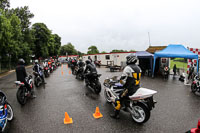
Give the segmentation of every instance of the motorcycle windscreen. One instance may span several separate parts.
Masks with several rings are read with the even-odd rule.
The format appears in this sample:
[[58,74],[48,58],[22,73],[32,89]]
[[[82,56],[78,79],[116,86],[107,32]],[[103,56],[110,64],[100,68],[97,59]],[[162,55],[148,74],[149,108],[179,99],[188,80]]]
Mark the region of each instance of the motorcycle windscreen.
[[137,93],[135,93],[131,96],[129,96],[130,99],[135,100],[144,99],[152,96],[158,92],[150,89],[144,88],[140,88],[135,92]]

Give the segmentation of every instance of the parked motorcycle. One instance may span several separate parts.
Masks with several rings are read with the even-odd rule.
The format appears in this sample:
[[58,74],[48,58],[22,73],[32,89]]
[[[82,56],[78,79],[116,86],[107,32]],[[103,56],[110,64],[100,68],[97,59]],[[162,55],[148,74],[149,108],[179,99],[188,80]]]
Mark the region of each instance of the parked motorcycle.
[[86,86],[87,86],[93,90],[96,94],[99,94],[101,91],[101,84],[99,80],[99,76],[100,78],[101,74],[93,74],[90,78],[89,80],[88,77],[89,76],[84,75],[85,81]]
[[24,83],[19,81],[15,81],[15,84],[19,87],[16,96],[17,94],[17,98],[18,102],[22,105],[25,105],[28,97],[31,97],[33,88],[34,88],[33,84],[32,77],[30,74],[26,79],[26,80],[29,84],[31,88],[31,92],[28,88],[26,88]]
[[43,68],[45,77],[49,77],[50,73],[50,69],[47,67],[45,67]]
[[13,120],[14,116],[13,110],[11,105],[8,103],[6,95],[1,91],[0,92],[0,132],[4,132],[7,125],[7,121],[11,122]]
[[[153,99],[153,95],[157,93],[157,91],[152,90],[144,88],[139,88],[133,95],[126,99],[125,100],[122,104],[121,102],[121,110],[125,111],[130,113],[132,118],[136,123],[140,124],[144,123],[149,120],[150,116],[150,111],[156,106],[154,106],[156,102]],[[113,78],[108,79],[108,77],[104,82],[104,89],[105,87],[104,93],[105,99],[115,107],[115,99],[118,98],[119,98],[119,94],[124,90],[123,85],[118,82],[120,81],[114,80],[113,79]]]
[[78,66],[76,70],[75,68],[75,71],[76,79],[84,80],[84,76],[83,71],[84,73],[84,68],[82,67],[78,68]]
[[54,72],[53,71],[53,67],[54,66],[50,65],[49,66],[50,73]]
[[200,92],[200,80],[198,75],[196,75],[193,79],[193,81],[191,85],[191,90],[194,94],[196,92]]
[[33,73],[34,77],[34,83],[36,87],[39,87],[42,83],[43,82],[41,76],[40,78],[40,74],[39,73],[34,71]]

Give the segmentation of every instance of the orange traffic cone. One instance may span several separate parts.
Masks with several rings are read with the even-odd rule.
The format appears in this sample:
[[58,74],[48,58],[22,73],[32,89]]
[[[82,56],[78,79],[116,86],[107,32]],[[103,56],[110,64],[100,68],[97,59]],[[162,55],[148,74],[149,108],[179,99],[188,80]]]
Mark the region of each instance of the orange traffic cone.
[[65,113],[64,124],[72,124],[73,122],[72,117],[71,119],[66,111]]
[[71,70],[69,70],[69,74],[71,74]]
[[63,67],[63,63],[61,67],[62,69]]
[[104,116],[100,113],[99,108],[100,107],[96,107],[96,110],[94,114],[93,113],[93,117],[97,119],[98,118],[100,118]]
[[62,74],[63,76],[63,72],[62,70]]

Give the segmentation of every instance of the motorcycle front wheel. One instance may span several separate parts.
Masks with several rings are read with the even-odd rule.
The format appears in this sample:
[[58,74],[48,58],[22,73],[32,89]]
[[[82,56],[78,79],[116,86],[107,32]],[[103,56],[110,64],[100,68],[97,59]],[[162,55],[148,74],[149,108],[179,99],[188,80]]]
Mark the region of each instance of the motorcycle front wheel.
[[192,83],[191,86],[191,90],[194,94],[197,90],[197,88],[196,84]]
[[23,89],[18,89],[17,94],[17,99],[20,104],[23,105],[26,103],[27,97],[25,95],[25,90]]
[[14,117],[14,113],[11,105],[7,102],[7,119],[8,121],[12,121]]
[[141,103],[139,103],[135,104],[132,108],[133,112],[135,112],[134,115],[131,115],[133,120],[137,123],[140,124],[142,124],[149,120],[150,116],[150,111],[145,105]]
[[109,96],[108,97],[109,94],[107,93],[110,93],[105,90],[104,91],[104,96],[107,102],[110,103],[112,102]]

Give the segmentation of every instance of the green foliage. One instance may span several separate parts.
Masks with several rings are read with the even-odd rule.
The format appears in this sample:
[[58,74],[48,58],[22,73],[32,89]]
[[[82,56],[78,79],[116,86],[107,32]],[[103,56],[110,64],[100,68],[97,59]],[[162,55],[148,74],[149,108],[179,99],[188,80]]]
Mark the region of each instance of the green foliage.
[[[174,64],[176,64],[176,67],[180,69],[184,69],[185,72],[187,71],[187,61],[185,62],[185,59],[184,58],[175,58],[170,60],[170,69],[173,69]],[[186,60],[187,60],[187,59]]]
[[99,53],[99,51],[96,46],[93,45],[89,47],[88,50],[87,54],[95,54]]
[[133,50],[128,51],[131,52],[136,52],[136,51],[132,49]]
[[27,7],[29,6],[25,6],[23,7],[22,7],[18,8],[20,7],[13,9],[11,9],[10,12],[12,14],[16,14],[16,17],[17,15],[20,20],[21,22],[21,28],[22,32],[24,32],[28,29],[31,24],[30,19],[34,17],[34,14],[30,12],[29,8]]
[[60,36],[56,34],[52,34],[51,32],[44,23],[40,23],[32,24],[34,25],[30,28],[31,23],[30,19],[34,18],[34,14],[30,12],[28,6],[20,7],[13,9],[9,9],[10,5],[10,4],[9,0],[0,0],[0,54],[1,58],[0,62],[3,62],[2,61],[6,63],[11,61],[12,62],[16,63],[19,58],[23,58],[27,62],[31,61],[30,60],[30,56],[33,55],[37,58],[41,57],[56,56],[58,55],[60,47],[61,47],[61,38]]
[[[32,27],[33,33],[34,39],[35,37],[34,42],[35,48],[33,52],[34,52],[36,58],[43,57],[47,57],[49,56],[49,52],[48,45],[51,36],[51,32],[44,23],[34,23]],[[50,47],[52,47],[51,45],[50,43]]]
[[66,55],[66,53],[69,55],[77,55],[78,54],[77,51],[74,46],[70,43],[67,44],[62,46],[61,45],[60,51],[60,55]]
[[106,51],[102,51],[101,53],[108,53]]
[[9,0],[0,0],[0,9],[5,10],[10,7],[10,3]]
[[115,49],[111,51],[111,53],[122,52],[129,52],[126,50],[119,50]]

